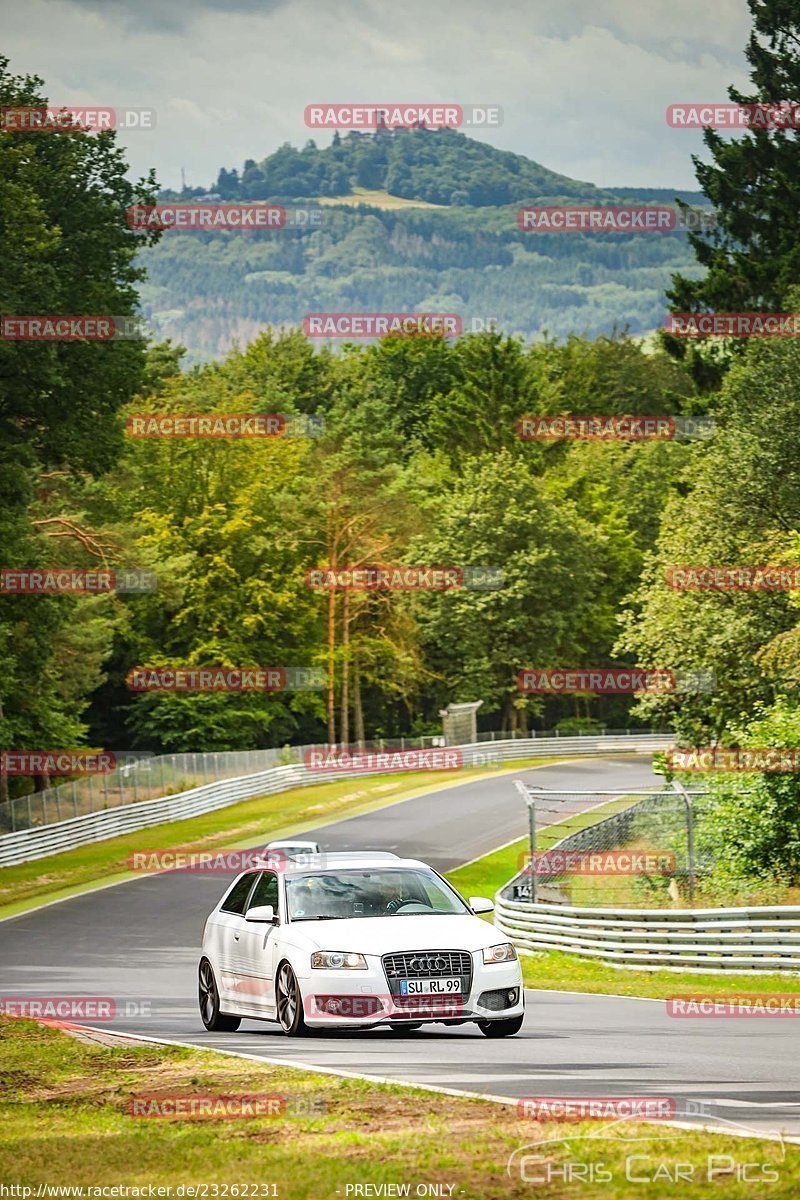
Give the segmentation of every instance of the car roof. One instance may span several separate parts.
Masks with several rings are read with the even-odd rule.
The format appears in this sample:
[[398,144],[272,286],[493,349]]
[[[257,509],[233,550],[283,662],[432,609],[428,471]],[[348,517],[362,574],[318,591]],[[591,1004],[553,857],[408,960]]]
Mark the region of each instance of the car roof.
[[276,848],[282,848],[288,846],[300,846],[309,847],[318,845],[317,841],[297,838],[286,838],[288,839],[277,840],[267,843],[265,849]]
[[303,863],[287,863],[281,873],[288,876],[305,874],[316,871],[336,872],[340,870],[377,868],[392,869],[408,868],[413,869],[429,869],[428,865],[418,860],[403,859],[391,853],[373,852],[340,852],[324,853],[317,855],[307,855]]

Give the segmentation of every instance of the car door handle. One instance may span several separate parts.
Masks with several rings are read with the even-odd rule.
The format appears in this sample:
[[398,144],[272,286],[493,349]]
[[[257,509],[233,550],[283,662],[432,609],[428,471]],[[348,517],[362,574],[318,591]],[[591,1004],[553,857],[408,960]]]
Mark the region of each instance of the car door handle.
[[237,933],[236,932],[233,936],[235,941],[236,939],[237,943],[240,939],[240,935]]

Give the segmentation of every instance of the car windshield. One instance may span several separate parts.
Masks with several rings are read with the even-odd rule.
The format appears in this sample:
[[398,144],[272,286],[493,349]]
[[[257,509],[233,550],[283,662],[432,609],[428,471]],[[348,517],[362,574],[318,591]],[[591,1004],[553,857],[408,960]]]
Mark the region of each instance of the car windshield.
[[431,871],[378,869],[374,870],[349,870],[336,873],[309,873],[286,880],[287,907],[290,920],[297,921],[415,915],[443,915],[468,913],[469,909],[446,884]]

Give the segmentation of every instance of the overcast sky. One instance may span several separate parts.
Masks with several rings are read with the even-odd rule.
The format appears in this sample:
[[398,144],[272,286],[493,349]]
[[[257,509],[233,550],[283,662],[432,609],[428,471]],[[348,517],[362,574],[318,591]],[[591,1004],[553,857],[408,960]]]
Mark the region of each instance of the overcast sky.
[[43,75],[52,103],[155,108],[156,130],[123,135],[134,176],[155,165],[161,186],[179,186],[181,166],[190,185],[210,186],[220,166],[240,167],[246,157],[259,160],[286,141],[300,146],[309,136],[326,146],[331,133],[308,131],[303,120],[304,106],[315,101],[403,101],[501,105],[504,124],[479,136],[498,147],[526,155],[559,172],[602,185],[695,187],[689,154],[701,147],[698,133],[668,128],[663,113],[671,102],[724,100],[728,84],[745,85],[748,71],[743,52],[751,24],[744,0],[529,0],[342,0],[75,0],[0,0],[3,48],[14,72]]

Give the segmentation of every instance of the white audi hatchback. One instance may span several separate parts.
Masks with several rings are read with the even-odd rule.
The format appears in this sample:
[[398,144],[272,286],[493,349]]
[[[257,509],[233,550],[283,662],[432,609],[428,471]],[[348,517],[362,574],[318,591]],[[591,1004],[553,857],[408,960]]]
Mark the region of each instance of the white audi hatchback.
[[199,1005],[204,1027],[216,1031],[236,1031],[243,1017],[278,1021],[287,1035],[300,1036],[309,1028],[369,1028],[384,1025],[399,1033],[412,1030],[427,1022],[454,1024],[474,1021],[487,1037],[517,1034],[523,1024],[523,987],[519,961],[512,943],[497,940],[496,930],[475,914],[492,911],[492,901],[473,896],[468,904],[431,866],[391,854],[371,852],[323,854],[299,864],[288,859],[282,869],[257,869],[240,874],[205,922],[199,968]]

